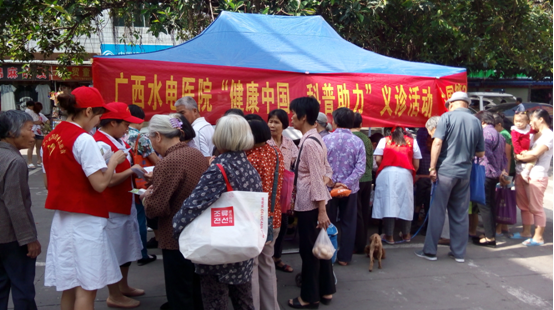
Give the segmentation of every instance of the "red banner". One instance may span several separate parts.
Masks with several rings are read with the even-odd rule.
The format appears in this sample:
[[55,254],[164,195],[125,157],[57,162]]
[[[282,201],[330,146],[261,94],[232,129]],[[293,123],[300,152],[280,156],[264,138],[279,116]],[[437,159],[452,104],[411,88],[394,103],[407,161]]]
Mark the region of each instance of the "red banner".
[[170,62],[108,58],[95,58],[92,69],[94,86],[98,88],[107,102],[119,101],[140,106],[144,109],[148,119],[155,114],[163,114],[175,111],[174,102],[184,96],[191,96],[197,101],[200,113],[212,124],[228,109],[235,108],[243,110],[245,114],[255,113],[265,118],[272,109],[282,109],[290,113],[288,108],[291,100],[304,96],[314,96],[321,103],[321,111],[329,115],[338,107],[347,107],[363,115],[363,126],[382,127],[397,125],[412,127],[422,127],[428,118],[435,115],[440,115],[445,111],[444,102],[454,91],[467,91],[467,81],[466,72],[444,77],[419,77],[396,75],[353,73],[319,74],[303,74],[291,72],[260,69],[192,64]]

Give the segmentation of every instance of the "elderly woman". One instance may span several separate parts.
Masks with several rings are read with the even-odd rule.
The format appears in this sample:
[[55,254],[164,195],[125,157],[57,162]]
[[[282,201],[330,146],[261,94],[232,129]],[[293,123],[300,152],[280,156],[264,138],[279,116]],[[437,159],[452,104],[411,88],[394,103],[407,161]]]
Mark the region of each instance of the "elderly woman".
[[327,229],[330,223],[326,209],[326,204],[331,198],[328,187],[333,187],[331,168],[327,160],[327,149],[321,137],[314,126],[319,113],[320,105],[314,97],[302,97],[293,100],[289,106],[292,112],[292,126],[304,134],[300,142],[300,150],[295,166],[297,194],[294,209],[298,219],[299,249],[302,260],[302,283],[300,297],[288,300],[288,305],[293,308],[317,308],[320,302],[328,305],[332,300],[332,296],[336,291],[331,260],[322,260],[315,257],[312,252],[317,237],[321,229]]
[[195,132],[186,119],[178,114],[153,116],[149,123],[149,137],[155,151],[164,157],[157,164],[154,170],[150,187],[142,197],[147,217],[158,218],[158,242],[163,254],[164,272],[167,298],[171,309],[203,309],[200,291],[200,278],[194,271],[194,264],[189,260],[185,259],[179,250],[179,243],[173,236],[172,220],[174,216],[179,210],[182,204],[190,195],[198,183],[202,175],[208,169],[208,164],[203,155],[200,151],[189,146],[187,142],[181,142],[181,140],[189,141],[194,138]]
[[36,257],[41,253],[41,246],[37,238],[37,232],[31,209],[32,202],[28,182],[28,169],[24,160],[19,151],[31,147],[35,142],[33,130],[33,118],[24,112],[15,110],[5,112],[0,112],[0,181],[0,222],[0,258],[0,278],[5,285],[0,286],[1,306],[6,307],[8,302],[8,297],[12,288],[12,297],[15,309],[37,309],[35,301],[35,290],[34,285]]
[[[270,242],[265,245],[261,253],[254,261],[254,265],[252,283],[254,305],[256,309],[275,309],[279,308],[277,297],[277,286],[275,270],[275,265],[273,260],[274,244],[281,227],[281,211],[280,200],[284,170],[284,161],[283,156],[279,150],[267,143],[271,136],[269,127],[264,120],[253,118],[248,115],[244,118],[248,121],[254,137],[254,147],[250,150],[246,152],[247,157],[250,162],[258,172],[262,181],[263,191],[268,193],[269,215],[272,219],[273,227],[269,227],[270,232],[268,234],[273,236]],[[270,211],[273,207],[274,212]],[[277,171],[277,180],[275,177]]]
[[[209,168],[202,176],[199,183],[173,218],[174,236],[179,236],[183,229],[214,203],[227,189],[223,176],[217,165],[222,165],[227,175],[232,188],[238,191],[245,191],[262,192],[262,182],[258,173],[248,160],[244,151],[251,149],[254,145],[254,139],[250,127],[244,118],[236,115],[229,115],[219,119],[213,137],[213,143],[221,154],[213,160]],[[252,297],[252,286],[251,282],[254,258],[245,261],[222,265],[209,265],[195,264],[196,272],[200,277],[203,304],[205,309],[227,309],[229,296],[235,309],[254,309]]]
[[[291,139],[283,135],[283,130],[289,127],[289,122],[288,115],[283,109],[277,109],[269,112],[267,121],[271,134],[271,139],[267,141],[268,144],[279,149],[283,156],[284,169],[291,171],[291,167],[298,155],[298,148]],[[287,213],[282,213],[281,224],[281,228],[275,243],[273,258],[277,270],[283,271],[289,273],[293,273],[293,268],[290,266],[282,262],[281,258],[283,246],[282,245],[288,226],[288,221],[289,217]]]
[[[529,183],[525,182],[520,174],[525,166],[520,163],[516,164],[516,170],[517,174],[516,179],[517,204],[521,211],[521,215],[523,224],[523,230],[521,234],[516,233],[521,238],[528,238],[522,243],[527,246],[537,246],[544,245],[544,241],[543,236],[546,224],[546,217],[543,205],[544,194],[548,184],[548,173],[553,156],[553,143],[554,135],[549,126],[553,123],[547,111],[538,108],[531,113],[530,122],[532,128],[537,132],[533,137],[531,141],[531,149],[525,153],[516,155],[516,160],[525,163],[536,161],[536,162],[530,173]],[[533,236],[531,233],[531,226],[535,224],[535,232]]]
[[419,167],[419,161],[422,157],[417,141],[405,133],[401,127],[397,127],[392,130],[391,135],[381,139],[374,153],[378,166],[373,212],[373,218],[378,219],[383,219],[384,231],[383,239],[386,243],[394,244],[393,232],[396,218],[402,220],[403,224],[401,228],[402,236],[405,241],[409,242],[411,238],[410,232],[413,215],[414,201],[413,188],[415,173]]

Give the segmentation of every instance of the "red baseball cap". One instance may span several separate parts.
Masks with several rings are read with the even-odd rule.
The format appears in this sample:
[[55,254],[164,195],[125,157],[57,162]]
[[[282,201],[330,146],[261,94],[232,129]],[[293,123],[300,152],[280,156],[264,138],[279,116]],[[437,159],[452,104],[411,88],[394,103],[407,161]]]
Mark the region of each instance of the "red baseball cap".
[[75,105],[79,108],[85,109],[89,107],[102,107],[108,110],[110,110],[108,106],[105,103],[100,93],[96,88],[92,87],[83,86],[75,89],[72,92],[76,99],[77,105]]
[[110,111],[106,112],[101,116],[101,120],[107,119],[111,119],[122,120],[132,123],[140,124],[144,122],[142,119],[132,116],[129,109],[128,105],[124,103],[120,102],[112,102],[106,105]]

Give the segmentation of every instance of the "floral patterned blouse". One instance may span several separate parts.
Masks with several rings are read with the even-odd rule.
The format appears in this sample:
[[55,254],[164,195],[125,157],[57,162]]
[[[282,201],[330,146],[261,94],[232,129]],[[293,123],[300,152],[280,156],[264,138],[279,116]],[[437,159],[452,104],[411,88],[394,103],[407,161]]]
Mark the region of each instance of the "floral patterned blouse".
[[[279,148],[284,158],[285,169],[291,171],[291,166],[296,160],[298,156],[299,149],[291,139],[282,135],[282,140],[281,145]],[[277,147],[277,143],[272,139],[268,140],[267,143],[272,146]]]
[[151,142],[147,135],[139,133],[141,132],[137,129],[129,126],[127,138],[123,140],[125,140],[130,145],[132,150],[136,149],[135,148],[135,144],[139,135],[137,153],[144,158],[148,157],[150,154],[155,153]]
[[[222,174],[216,164],[221,164],[224,168],[230,184],[234,190],[243,191],[262,192],[262,181],[257,171],[248,160],[245,152],[227,152],[216,157],[208,169],[202,176],[198,184],[191,194],[184,202],[181,208],[176,214],[173,219],[174,238],[178,239],[182,230],[215,202],[219,199],[222,193],[226,192],[226,184]],[[216,275],[221,283],[234,285],[247,283],[251,281],[253,262],[253,258],[245,261],[236,263],[219,265],[211,265],[195,264],[197,274],[202,275]]]
[[[277,229],[281,227],[281,208],[280,199],[282,187],[284,171],[284,159],[282,154],[276,147],[274,148],[267,143],[264,145],[253,149],[246,152],[248,159],[256,170],[257,170],[261,178],[262,182],[263,191],[268,193],[268,204],[269,216],[273,218],[273,229]],[[279,167],[275,205],[275,210],[271,213],[271,200],[273,189],[275,174],[276,158],[277,154],[279,157]]]

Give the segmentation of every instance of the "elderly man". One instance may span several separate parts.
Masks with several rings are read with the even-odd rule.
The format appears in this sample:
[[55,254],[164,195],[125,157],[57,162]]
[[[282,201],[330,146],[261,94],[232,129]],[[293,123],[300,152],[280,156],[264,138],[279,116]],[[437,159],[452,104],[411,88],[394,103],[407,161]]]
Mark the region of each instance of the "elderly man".
[[414,253],[419,257],[433,261],[437,260],[437,247],[445,219],[445,211],[448,209],[450,229],[450,247],[451,251],[448,255],[460,263],[464,262],[467,244],[470,177],[473,157],[483,157],[485,149],[481,122],[473,116],[468,108],[470,100],[465,92],[455,92],[446,103],[449,111],[441,116],[433,136],[434,140],[431,148],[430,178],[436,185],[429,213],[429,221],[423,249]]
[[175,102],[176,111],[186,118],[192,126],[197,136],[193,139],[194,143],[194,147],[201,151],[204,157],[211,158],[214,147],[212,140],[214,132],[212,125],[205,120],[205,118],[200,115],[196,101],[191,96],[186,96],[179,99]]
[[26,162],[19,151],[28,148],[35,143],[32,117],[23,111],[11,110],[4,112],[0,112],[0,245],[0,309],[7,309],[10,290],[12,290],[12,297],[15,310],[21,309],[36,310],[34,281],[36,257],[41,253],[41,246],[37,238],[37,232],[31,209],[32,202],[28,182],[28,170]]
[[340,250],[337,255],[337,260],[339,264],[345,266],[351,261],[353,252],[356,232],[357,210],[357,197],[359,189],[359,182],[366,169],[366,150],[363,141],[350,131],[354,123],[354,115],[353,111],[347,108],[339,108],[333,112],[333,127],[335,131],[323,137],[323,140],[327,147],[328,160],[333,172],[332,180],[336,187],[345,187],[351,190],[351,194],[347,197],[341,198],[333,198],[328,203],[327,208],[327,212],[332,223],[336,226],[337,218],[340,218],[341,226]]

